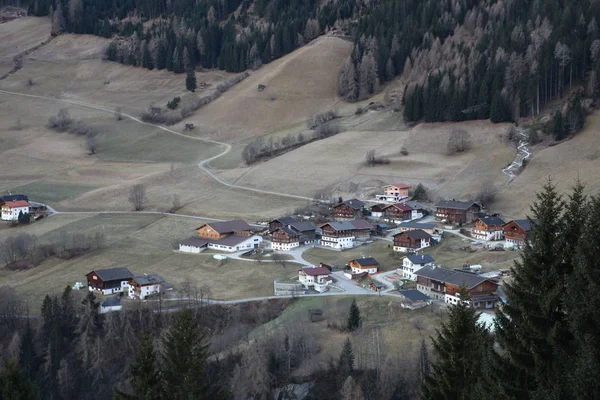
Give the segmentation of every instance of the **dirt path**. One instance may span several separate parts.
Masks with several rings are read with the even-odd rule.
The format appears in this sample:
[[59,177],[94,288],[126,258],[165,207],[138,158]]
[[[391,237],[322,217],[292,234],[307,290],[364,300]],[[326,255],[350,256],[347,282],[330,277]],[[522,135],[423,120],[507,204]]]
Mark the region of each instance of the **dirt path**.
[[516,133],[520,138],[517,149],[517,153],[513,162],[507,167],[502,170],[503,173],[509,177],[509,184],[517,176],[518,172],[523,166],[524,162],[530,158],[532,154],[529,147],[527,131],[525,128],[520,127],[516,128]]
[[[224,147],[224,150],[220,153],[207,159],[201,161],[197,164],[199,168],[215,181],[227,187],[248,191],[271,195],[311,201],[314,199],[308,197],[264,190],[231,184],[223,180],[214,174],[206,165],[208,163],[230,152],[232,147],[227,143],[219,142],[214,140],[196,137],[180,133],[160,125],[145,122],[138,118],[128,114],[122,113],[123,117],[130,119],[138,123],[160,129],[168,133],[183,137],[189,139],[215,144]],[[101,106],[85,102],[41,96],[3,90],[0,90],[0,93],[17,96],[27,97],[45,100],[61,102],[77,106],[101,111],[113,114],[115,110]]]

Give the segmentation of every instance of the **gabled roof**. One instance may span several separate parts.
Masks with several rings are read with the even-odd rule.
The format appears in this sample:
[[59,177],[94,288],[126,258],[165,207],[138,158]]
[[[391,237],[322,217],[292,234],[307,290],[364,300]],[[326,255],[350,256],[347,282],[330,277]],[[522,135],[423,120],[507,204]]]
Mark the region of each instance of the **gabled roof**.
[[5,205],[11,208],[22,207],[29,207],[30,205],[27,201],[23,200],[17,200],[13,201],[7,201],[6,200]]
[[486,281],[493,282],[489,279],[480,275],[459,271],[454,271],[436,267],[424,267],[415,272],[415,275],[459,286],[464,287],[469,290]]
[[409,289],[407,290],[401,290],[400,293],[401,294],[407,299],[412,302],[421,301],[425,301],[429,300],[429,297],[415,289]]
[[16,194],[14,195],[7,195],[0,197],[0,200],[4,202],[15,201],[20,200],[29,201],[29,200],[28,196],[21,194]]
[[298,221],[292,224],[291,223],[292,228],[299,232],[314,231],[316,228],[314,224],[312,222],[308,221]]
[[121,297],[119,296],[111,296],[104,300],[101,304],[102,307],[109,307],[120,306],[121,304]]
[[399,227],[403,227],[415,229],[433,229],[437,226],[434,224],[418,223],[414,222],[410,222],[406,221],[408,222],[403,222],[398,225]]
[[483,218],[478,218],[487,226],[504,226],[506,223],[501,218],[497,217],[481,217]]
[[168,285],[161,275],[157,274],[143,274],[145,275],[141,275],[133,277],[132,279],[136,282],[141,285],[153,285],[157,284]]
[[379,264],[374,258],[370,257],[365,257],[363,258],[351,260],[351,262],[354,261],[360,265],[361,266],[368,266],[379,265]]
[[298,232],[285,226],[282,226],[278,228],[273,232],[280,230],[284,232],[290,236],[298,236],[299,234]]
[[324,267],[305,267],[301,269],[306,275],[312,276],[325,275],[329,275],[331,272],[328,268]]
[[95,273],[102,281],[127,280],[133,277],[135,275],[126,267],[116,267],[114,268],[104,269],[100,269],[94,270],[87,274]]
[[236,245],[245,241],[255,236],[245,236],[232,234],[221,239],[217,240],[212,240],[208,242],[211,244],[215,244],[222,245],[230,247],[236,246]]
[[394,235],[394,237],[405,234],[415,240],[419,240],[429,238],[433,237],[432,236],[426,232],[420,229],[416,229],[418,230],[413,230],[397,233],[399,234]]
[[384,211],[388,209],[393,207],[401,211],[406,212],[414,210],[409,206],[403,203],[395,203],[397,204],[392,204],[384,208]]
[[344,205],[346,205],[350,207],[355,210],[360,210],[364,208],[365,207],[365,203],[357,199],[351,199],[338,204],[333,207],[335,208]]
[[384,188],[391,187],[395,187],[401,189],[409,189],[411,186],[404,184],[392,184],[384,186]]
[[509,221],[507,224],[511,222],[514,222],[527,232],[531,230],[531,223],[532,221],[535,225],[539,225],[539,220],[535,219],[531,220],[527,219],[521,219],[517,220]]
[[292,225],[298,222],[295,218],[291,217],[284,217],[276,219],[275,219],[270,222],[279,222],[284,225]]
[[464,201],[446,200],[442,200],[435,204],[435,207],[442,208],[448,208],[453,209],[466,210],[470,208],[471,206],[475,205],[479,207],[481,207],[482,206],[478,203],[473,201],[469,201],[463,202]]
[[209,240],[195,236],[184,240],[180,242],[180,245],[190,246],[197,247],[202,247],[206,246],[209,242]]
[[231,221],[215,222],[211,222],[203,225],[196,229],[199,229],[205,226],[209,226],[217,232],[221,234],[234,232],[235,231],[248,231],[252,230],[251,226],[246,222],[242,220],[229,220]]
[[412,208],[416,210],[424,210],[425,208],[426,207],[416,201],[405,201],[404,203]]
[[371,211],[378,212],[382,211],[389,205],[387,204],[376,204],[371,207]]
[[433,257],[432,256],[427,254],[428,255],[411,255],[407,256],[407,259],[412,263],[418,265],[422,265],[430,263],[432,263],[435,261]]
[[325,227],[323,226],[329,225],[333,228],[338,231],[352,230],[356,229],[354,225],[352,223],[345,221],[338,222],[340,221],[336,222],[329,222],[321,225],[320,228]]
[[360,220],[356,220],[348,221],[358,230],[371,230],[374,228],[373,227],[368,221],[358,219]]

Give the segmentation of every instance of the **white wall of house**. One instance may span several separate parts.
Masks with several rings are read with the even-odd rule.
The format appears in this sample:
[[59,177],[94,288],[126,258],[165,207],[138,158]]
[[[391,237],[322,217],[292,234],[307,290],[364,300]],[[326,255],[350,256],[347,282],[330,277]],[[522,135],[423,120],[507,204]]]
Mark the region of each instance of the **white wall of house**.
[[197,254],[203,251],[206,247],[200,247],[188,245],[179,244],[179,251],[184,252]]
[[433,291],[430,287],[418,284],[416,286],[417,290],[431,298],[436,300],[440,300],[445,301],[445,293],[441,293],[437,291]]
[[427,241],[426,239],[421,239],[420,247],[418,248],[411,248],[407,247],[395,246],[393,247],[393,251],[398,252],[413,253],[424,248],[429,247],[430,247],[431,241]]
[[159,293],[161,285],[159,284],[155,284],[151,285],[141,286],[140,289],[139,297],[138,297],[138,293],[136,293],[135,288],[134,286],[129,285],[128,296],[131,298],[139,298],[139,299],[143,300],[147,297],[153,294]]
[[[127,280],[123,281],[121,281],[121,285],[118,287],[116,287],[108,289],[103,289],[101,290],[102,294],[107,295],[113,294],[115,293],[128,292],[129,288],[129,284]],[[100,289],[92,287],[93,286],[88,286],[89,291],[100,290]]]
[[252,249],[259,246],[262,242],[262,237],[257,235],[253,235],[247,239],[242,242],[237,244],[234,246],[229,246],[216,243],[210,243],[206,246],[211,249],[228,252],[232,252],[248,250]]
[[18,220],[19,213],[29,213],[30,209],[28,205],[23,207],[13,207],[15,208],[3,207],[2,210],[2,217],[1,215],[2,220],[10,221],[14,221]]
[[122,309],[122,305],[117,305],[119,306],[101,306],[100,312],[101,314],[104,313],[115,311],[121,311]]
[[411,215],[411,220],[423,218],[423,215],[421,210],[412,210]]
[[288,251],[292,249],[300,246],[299,242],[284,243],[274,242],[275,241],[271,242],[271,248],[274,250]]
[[329,284],[328,275],[319,275],[315,276],[309,275],[306,274],[301,271],[299,271],[299,280],[301,284],[302,284],[307,288],[311,287],[312,286],[323,285],[327,285]]
[[352,267],[352,273],[356,274],[364,272],[371,274],[377,273],[378,269],[377,267],[369,268],[364,268]]
[[329,247],[339,249],[351,248],[354,247],[354,243],[355,237],[352,236],[350,237],[335,238],[323,236],[321,240],[319,241],[319,245],[326,247]]
[[412,263],[406,256],[401,267],[397,269],[397,274],[402,276],[405,279],[409,280],[416,281],[416,277],[415,273],[419,270],[425,266],[431,266],[433,263],[422,264],[424,265],[416,264]]
[[399,202],[404,199],[408,198],[408,196],[404,196],[388,195],[384,194],[382,195],[376,195],[376,199],[380,201],[390,202],[391,203],[395,203]]
[[487,231],[471,229],[471,234],[475,239],[487,241],[492,241],[503,240],[504,231],[503,230],[491,231]]

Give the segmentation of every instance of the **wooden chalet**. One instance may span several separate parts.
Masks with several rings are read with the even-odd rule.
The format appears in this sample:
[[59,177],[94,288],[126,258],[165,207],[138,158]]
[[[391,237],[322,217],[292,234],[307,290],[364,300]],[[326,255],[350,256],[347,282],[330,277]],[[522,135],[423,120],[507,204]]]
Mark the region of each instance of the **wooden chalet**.
[[291,229],[286,226],[281,226],[271,233],[271,245],[274,250],[289,250],[292,248],[300,246],[300,234]]
[[377,273],[379,267],[379,263],[375,259],[371,257],[362,257],[364,258],[354,259],[349,262],[349,265],[353,274],[358,274],[363,272],[367,272],[368,274],[372,274]]
[[135,276],[127,267],[116,267],[114,268],[93,270],[86,275],[89,290],[92,291],[101,293],[105,295],[123,292],[127,290],[129,286],[129,280]]
[[436,209],[435,218],[440,221],[461,224],[470,223],[479,217],[482,208],[481,205],[476,202],[467,202],[451,200],[444,200],[435,204]]
[[485,217],[479,218],[475,221],[475,225],[471,230],[471,236],[474,238],[479,240],[490,241],[503,240],[504,232],[503,228],[506,223],[502,219],[498,217],[493,216],[491,217]]
[[362,213],[365,207],[365,203],[356,199],[352,199],[333,206],[333,211],[335,219],[341,220],[352,219],[359,216],[362,216]]
[[401,232],[393,236],[394,242],[394,251],[401,252],[414,252],[420,249],[430,246],[432,237],[424,231],[419,229],[420,230],[412,230],[404,232]]
[[356,237],[356,228],[352,223],[345,221],[341,222],[329,222],[320,226],[321,234],[321,238],[319,241],[319,245],[326,247],[330,247],[340,249],[350,248],[354,247],[354,240]]
[[503,227],[503,234],[506,241],[508,243],[515,246],[520,247],[524,245],[528,237],[532,227],[531,221],[534,225],[539,223],[537,220],[521,219],[518,220],[513,220],[507,223]]
[[311,221],[299,221],[290,217],[283,217],[269,222],[269,230],[271,234],[272,243],[297,243],[300,245],[310,243],[316,240],[316,227]]
[[294,224],[298,222],[295,218],[291,217],[284,217],[276,219],[270,221],[269,224],[269,232],[274,232],[277,228]]
[[355,227],[354,236],[357,238],[369,238],[373,232],[375,227],[366,220],[358,219],[356,220],[348,221]]
[[249,236],[253,235],[253,230],[249,224],[242,220],[230,220],[232,221],[217,222],[213,222],[205,224],[196,229],[199,237],[209,239],[218,240],[230,235]]
[[409,206],[403,203],[395,203],[397,204],[392,204],[384,208],[383,212],[385,220],[394,221],[399,221],[410,220],[412,216],[413,209]]

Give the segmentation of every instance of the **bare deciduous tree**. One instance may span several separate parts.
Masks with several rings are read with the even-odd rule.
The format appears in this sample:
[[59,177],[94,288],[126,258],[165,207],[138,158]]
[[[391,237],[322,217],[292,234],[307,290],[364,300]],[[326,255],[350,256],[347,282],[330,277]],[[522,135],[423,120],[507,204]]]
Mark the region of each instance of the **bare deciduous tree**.
[[92,155],[96,154],[97,150],[97,140],[96,135],[90,132],[86,135],[87,143],[87,147],[90,155]]
[[465,130],[459,129],[454,129],[450,134],[447,147],[449,154],[453,154],[468,151],[471,147],[471,139],[469,134]]
[[115,112],[115,118],[118,122],[119,121],[123,120],[122,108],[120,107],[116,107]]
[[73,121],[70,116],[68,109],[60,109],[56,116],[49,117],[48,126],[53,129],[56,129],[62,131],[66,129],[71,125]]
[[271,259],[275,262],[279,264],[284,268],[285,268],[287,263],[287,259],[286,255],[278,253],[273,253],[271,257]]
[[498,191],[496,186],[491,182],[487,182],[482,185],[482,187],[477,197],[481,204],[486,207],[490,204],[494,202]]
[[146,199],[146,187],[142,184],[136,184],[131,188],[128,200],[132,205],[136,211],[142,210],[144,207]]

